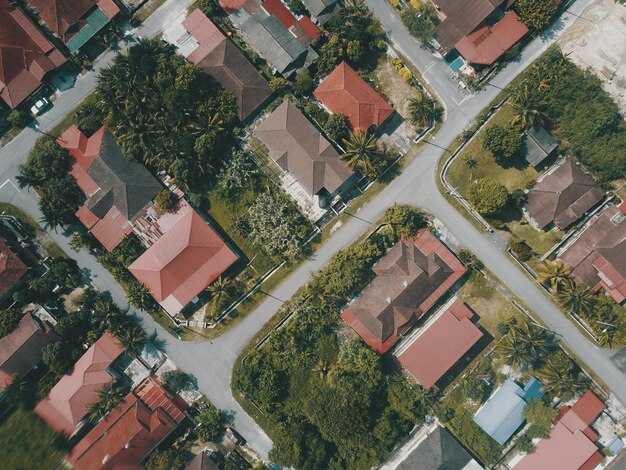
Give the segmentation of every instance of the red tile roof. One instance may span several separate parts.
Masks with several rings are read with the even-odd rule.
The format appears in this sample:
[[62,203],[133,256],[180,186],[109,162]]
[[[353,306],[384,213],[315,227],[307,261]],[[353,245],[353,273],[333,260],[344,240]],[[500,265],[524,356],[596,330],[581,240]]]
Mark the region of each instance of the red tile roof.
[[[124,469],[142,469],[141,463],[150,452],[177,427],[184,418],[184,414],[160,388],[151,379],[147,379],[133,392],[129,393],[119,407],[113,410],[88,433],[72,450],[67,460],[75,470]],[[137,389],[145,395],[138,394]]]
[[181,219],[133,263],[127,269],[143,284],[149,288],[153,297],[171,314],[177,313],[238,259],[216,232],[183,200],[177,209]]
[[76,363],[70,375],[65,375],[53,388],[46,399],[39,403],[35,411],[51,428],[68,436],[74,434],[78,426],[87,413],[88,405],[97,401],[98,394],[104,386],[113,380],[107,369],[123,351],[111,333],[106,333],[96,341]]
[[513,468],[517,470],[551,470],[555,469],[564,470],[591,470],[603,460],[603,456],[598,452],[598,448],[594,442],[599,437],[589,426],[604,410],[605,406],[592,391],[587,391],[576,403],[571,409],[565,408],[565,413],[561,412],[557,418],[557,422],[548,438],[542,440],[537,444],[535,452],[524,457]]
[[262,7],[266,10],[268,14],[273,15],[278,18],[281,23],[288,29],[297,24],[297,20],[285,5],[279,0],[266,0],[262,2]]
[[448,249],[429,231],[423,229],[418,231],[415,240],[404,240],[395,245],[373,268],[376,276],[370,284],[364,288],[360,296],[355,300],[342,312],[341,316],[370,347],[382,354],[389,350],[393,344],[415,324],[453,285],[466,271],[462,265]]
[[25,314],[15,330],[0,339],[0,389],[7,387],[16,375],[25,375],[41,361],[43,347],[60,339],[48,323],[42,321],[30,314]]
[[298,24],[312,40],[319,38],[321,34],[319,27],[313,23],[311,19],[307,16],[304,16],[298,20]]
[[474,346],[482,336],[482,332],[471,322],[473,314],[460,300],[454,300],[445,310],[430,323],[426,324],[419,333],[398,355],[398,360],[418,381],[424,388],[430,388]]
[[301,43],[305,47],[309,46],[312,42],[320,36],[321,32],[319,28],[313,23],[309,17],[305,16],[298,20],[294,16],[286,6],[279,0],[265,0],[262,4],[262,6],[268,14],[274,16],[288,29],[292,32]]
[[341,62],[335,69],[317,88],[314,92],[315,97],[327,108],[333,113],[342,113],[348,118],[354,131],[366,131],[373,125],[378,127],[394,113],[391,106],[345,62]]
[[81,132],[74,123],[56,140],[61,147],[65,148],[73,159],[70,172],[79,187],[87,197],[92,196],[100,187],[87,172],[89,168],[98,156],[106,128],[103,127],[88,138]]
[[494,25],[485,25],[477,29],[470,34],[462,38],[455,46],[458,51],[468,62],[473,64],[490,65],[522,38],[529,30],[514,11],[508,11],[499,22]]
[[16,8],[6,0],[0,0],[0,96],[10,108],[14,108],[30,96],[33,92],[39,88],[46,74],[66,62],[66,58],[53,46],[22,11]]
[[218,2],[225,11],[229,15],[233,13],[239,9],[244,6],[244,4],[249,0],[218,0]]
[[186,31],[190,33],[199,44],[209,49],[212,49],[226,39],[224,35],[214,23],[205,15],[201,9],[195,9],[182,23],[182,25]]
[[29,269],[26,266],[8,246],[4,240],[0,237],[0,296],[2,296],[10,291]]

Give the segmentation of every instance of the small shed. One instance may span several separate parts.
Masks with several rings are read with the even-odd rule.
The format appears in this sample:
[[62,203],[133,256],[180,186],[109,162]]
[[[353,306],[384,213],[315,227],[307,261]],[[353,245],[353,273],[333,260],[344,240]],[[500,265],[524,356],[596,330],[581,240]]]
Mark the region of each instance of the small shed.
[[526,131],[524,135],[524,140],[526,148],[526,154],[525,159],[531,166],[536,167],[553,153],[558,146],[556,141],[552,135],[541,125],[535,125]]

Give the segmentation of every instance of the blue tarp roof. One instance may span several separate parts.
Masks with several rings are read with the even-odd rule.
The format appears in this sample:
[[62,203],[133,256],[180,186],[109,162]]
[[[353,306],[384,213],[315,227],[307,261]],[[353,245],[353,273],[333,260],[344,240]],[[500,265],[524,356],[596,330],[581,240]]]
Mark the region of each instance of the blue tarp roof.
[[473,421],[479,426],[497,442],[502,445],[506,442],[525,421],[523,413],[527,401],[543,397],[542,384],[533,377],[523,388],[510,378],[506,380],[477,412]]

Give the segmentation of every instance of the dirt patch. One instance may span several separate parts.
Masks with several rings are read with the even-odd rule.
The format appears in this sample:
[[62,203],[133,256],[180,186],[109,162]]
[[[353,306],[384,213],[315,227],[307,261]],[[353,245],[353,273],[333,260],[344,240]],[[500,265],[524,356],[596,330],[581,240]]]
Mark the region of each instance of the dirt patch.
[[385,55],[381,60],[375,72],[377,82],[386,98],[397,112],[406,119],[408,115],[408,106],[410,99],[419,96],[419,91],[404,81],[392,63],[392,59],[389,55]]
[[613,0],[596,0],[582,13],[581,18],[574,23],[562,37],[560,42],[562,48],[576,64],[585,69],[589,68],[603,81],[603,87],[613,98],[620,108],[622,114],[626,114],[626,6],[618,4]]

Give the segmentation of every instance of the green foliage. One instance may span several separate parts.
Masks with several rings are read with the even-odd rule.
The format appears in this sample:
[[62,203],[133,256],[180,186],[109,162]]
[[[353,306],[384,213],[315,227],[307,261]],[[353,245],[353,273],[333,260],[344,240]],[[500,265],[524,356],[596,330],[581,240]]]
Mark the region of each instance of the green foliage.
[[469,195],[469,200],[473,207],[482,215],[495,215],[501,212],[507,203],[508,199],[508,193],[505,187],[495,180],[488,178],[483,178],[473,182],[470,188]]
[[29,280],[29,285],[31,292],[37,299],[44,300],[48,298],[55,287],[60,286],[64,288],[73,289],[79,286],[81,282],[81,273],[75,261],[68,259],[56,258],[50,262],[48,271],[40,277]]
[[531,438],[525,434],[520,437],[516,442],[516,446],[518,450],[525,453],[530,454],[534,452],[534,447]]
[[269,87],[273,92],[278,93],[288,90],[291,86],[291,82],[286,79],[282,77],[277,75],[272,77],[269,81]]
[[58,375],[66,374],[73,367],[74,359],[72,356],[72,346],[68,343],[61,341],[56,341],[45,346],[42,351],[42,361],[49,369],[49,370]]
[[349,138],[350,132],[350,124],[346,116],[340,113],[338,113],[329,115],[325,123],[324,128],[329,137],[336,142],[340,143],[344,140]]
[[183,470],[187,464],[184,451],[180,448],[172,448],[158,449],[151,453],[145,465],[148,470]]
[[348,139],[344,140],[343,145],[346,152],[339,157],[345,161],[347,166],[354,170],[358,170],[365,176],[370,179],[374,179],[378,177],[389,163],[389,159],[377,142],[377,137],[372,133],[359,131],[350,135]]
[[294,89],[295,93],[303,96],[307,96],[311,94],[315,86],[315,84],[308,70],[304,70],[298,74],[294,83]]
[[537,373],[537,375],[544,387],[545,392],[551,396],[559,397],[562,401],[567,401],[590,385],[588,379],[582,375],[579,369],[567,355],[562,351],[558,351],[550,355],[545,364]]
[[434,37],[436,28],[439,23],[437,13],[433,7],[423,2],[419,10],[411,7],[403,9],[400,16],[404,24],[407,28],[412,36],[413,36],[423,43],[427,43]]
[[525,262],[531,260],[535,254],[531,248],[525,241],[512,238],[509,242],[509,246],[518,258],[521,261]]
[[255,188],[258,181],[260,173],[258,167],[249,154],[244,151],[235,151],[232,155],[225,163],[218,175],[218,188],[227,196],[234,195],[246,188]]
[[416,236],[418,230],[424,228],[427,223],[427,219],[424,213],[417,208],[413,206],[402,204],[395,204],[386,209],[382,221],[383,224],[389,224],[392,228],[394,235],[400,238],[412,238]]
[[77,127],[88,137],[92,135],[102,127],[104,120],[103,114],[99,107],[94,102],[88,102],[76,108],[75,117]]
[[87,410],[89,418],[94,421],[101,419],[120,404],[127,392],[120,386],[111,381],[103,387],[98,393],[97,401],[88,405]]
[[207,441],[213,441],[223,432],[223,421],[221,415],[220,410],[213,406],[211,406],[199,412],[196,421],[199,425],[195,430],[199,437],[206,442]]
[[15,309],[5,309],[0,311],[0,337],[4,337],[16,329],[23,315],[19,310]]
[[177,196],[171,191],[168,189],[164,189],[157,194],[155,198],[155,204],[159,210],[168,212],[173,210],[176,207],[178,200]]
[[162,378],[164,387],[171,392],[176,394],[182,391],[197,390],[197,382],[194,376],[181,370],[175,369],[177,370],[167,371],[163,373]]
[[308,11],[305,6],[302,2],[301,0],[286,0],[286,2],[285,2],[287,6],[291,11],[293,13],[297,15],[309,15]]
[[547,437],[549,434],[553,423],[558,413],[556,409],[550,406],[545,402],[541,400],[530,400],[524,410],[524,417],[528,423],[534,426],[534,434],[541,433],[542,435],[536,437]]
[[553,333],[527,320],[509,324],[509,333],[498,343],[498,351],[510,365],[521,368],[534,367],[542,363],[550,352],[554,351],[557,343]]
[[15,128],[20,129],[24,128],[33,120],[33,116],[29,113],[15,109],[9,113],[6,119],[8,123]]
[[525,24],[529,27],[538,29],[542,29],[549,25],[550,21],[556,12],[562,0],[518,0],[514,5],[515,10]]
[[470,271],[481,271],[484,267],[483,263],[469,250],[464,248],[459,251],[457,255],[458,258],[465,267]]
[[483,148],[484,148],[492,153],[497,161],[502,161],[510,159],[516,155],[517,155],[521,147],[521,138],[519,132],[519,130],[513,127],[504,127],[496,124],[490,127],[485,131],[483,139]]
[[410,99],[408,108],[410,121],[414,124],[425,128],[432,123],[441,117],[441,111],[438,110],[436,106],[436,102],[424,92],[421,92],[418,96]]

